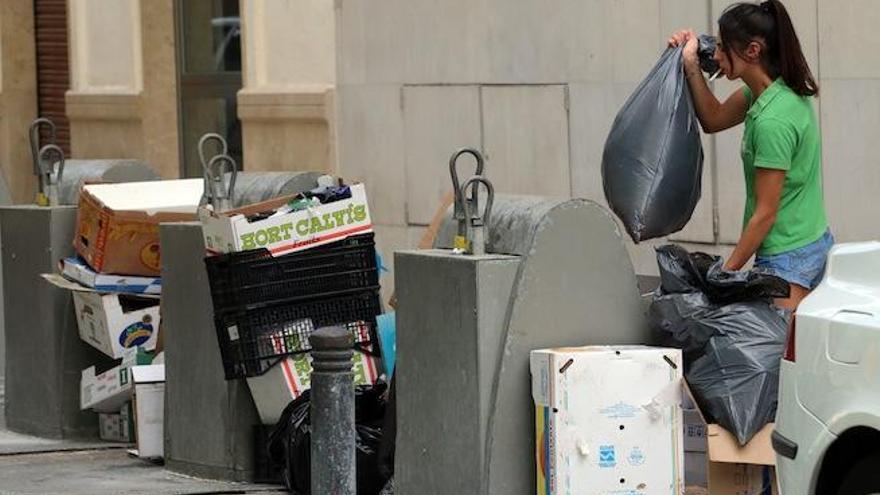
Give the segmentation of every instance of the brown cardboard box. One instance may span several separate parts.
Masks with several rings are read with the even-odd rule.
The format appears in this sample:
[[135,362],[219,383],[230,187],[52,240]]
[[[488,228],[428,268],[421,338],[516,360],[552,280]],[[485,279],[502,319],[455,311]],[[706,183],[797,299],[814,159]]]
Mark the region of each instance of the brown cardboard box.
[[202,192],[202,179],[191,180],[89,185],[83,188],[80,198],[74,247],[96,272],[130,275],[159,276],[161,267],[160,262],[158,228],[160,223],[196,220],[196,212]]
[[[717,424],[706,424],[705,447],[708,456],[706,469],[707,477],[707,487],[709,495],[779,495],[775,473],[775,455],[771,443],[771,435],[775,424],[771,423],[758,432],[745,446],[740,446],[734,435]],[[694,404],[690,391],[685,387],[686,398],[685,405]],[[696,408],[697,418],[705,424],[705,416]]]

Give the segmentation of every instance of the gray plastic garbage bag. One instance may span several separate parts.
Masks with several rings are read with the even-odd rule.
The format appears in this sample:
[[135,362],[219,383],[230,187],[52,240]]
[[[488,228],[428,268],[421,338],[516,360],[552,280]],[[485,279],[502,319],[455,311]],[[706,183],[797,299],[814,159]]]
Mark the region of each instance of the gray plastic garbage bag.
[[620,110],[613,124],[605,145],[602,163],[602,173],[605,196],[609,204],[635,242],[667,235],[682,229],[689,220],[700,198],[703,157],[699,128],[683,69],[682,58],[682,47],[668,49]]
[[684,350],[686,379],[702,411],[716,422],[735,435],[743,446],[766,424],[773,421],[776,413],[780,361],[784,350],[790,314],[772,304],[772,297],[788,297],[788,284],[783,280],[760,271],[725,272],[720,258],[698,253],[691,254],[682,248],[670,245],[658,248],[657,255],[661,273],[661,285],[655,293],[650,312],[651,324],[666,337],[666,343]]

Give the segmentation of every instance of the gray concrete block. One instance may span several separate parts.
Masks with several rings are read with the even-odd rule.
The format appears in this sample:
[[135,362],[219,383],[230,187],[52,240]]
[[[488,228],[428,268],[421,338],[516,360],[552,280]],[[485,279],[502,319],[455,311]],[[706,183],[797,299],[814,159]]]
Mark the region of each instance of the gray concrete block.
[[[398,299],[398,364],[398,445],[397,468],[408,484],[401,495],[428,493],[477,493],[483,495],[515,495],[535,492],[534,423],[529,374],[529,351],[542,348],[602,344],[652,343],[633,269],[618,228],[607,211],[594,203],[581,200],[552,200],[534,197],[498,196],[495,201],[487,232],[487,252],[519,255],[519,264],[514,284],[505,302],[500,294],[508,293],[506,283],[477,268],[460,274],[453,265],[434,267],[438,253],[397,253],[396,288]],[[450,386],[443,381],[451,381],[458,392],[446,389],[438,395],[450,397],[459,409],[457,422],[440,422],[439,437],[457,447],[459,464],[451,472],[470,481],[475,463],[482,468],[479,485],[459,486],[452,480],[417,472],[434,462],[452,463],[456,460],[437,460],[427,446],[404,446],[421,438],[405,425],[408,412],[426,410],[425,415],[437,414],[434,408],[448,407],[441,403],[419,408],[424,390]],[[437,236],[436,246],[449,247],[454,224],[448,216]],[[447,335],[467,336],[477,334],[476,343],[466,341],[457,348],[439,340]],[[471,452],[475,428],[486,425],[477,435],[485,441],[482,454]],[[507,305],[500,336],[495,328],[498,318],[480,319],[483,314],[493,315]],[[479,408],[488,408],[488,420],[474,411],[473,397],[479,397]],[[482,381],[483,366],[491,367],[491,382]],[[483,258],[464,256],[456,263],[465,264],[472,258],[481,263]],[[479,294],[483,284],[500,292]],[[418,356],[407,369],[407,354]],[[403,372],[418,366],[415,377]],[[443,354],[430,354],[438,345]],[[441,421],[442,417],[432,416],[431,421]],[[412,412],[409,419],[422,417]]]
[[166,465],[170,470],[207,478],[245,481],[253,478],[253,438],[252,427],[260,422],[252,399],[244,380],[226,381],[213,322],[212,302],[204,262],[204,244],[199,222],[161,224],[160,237],[163,266],[162,328],[166,361],[165,446]]
[[106,369],[112,366],[112,360],[79,339],[72,298],[69,291],[57,288],[41,278],[40,274],[56,271],[59,259],[74,254],[72,243],[76,222],[76,209],[72,207],[43,208],[34,206],[0,208],[0,234],[2,245],[5,317],[6,359],[6,419],[9,429],[17,432],[52,438],[97,437],[97,417],[92,411],[80,411],[79,398],[81,370],[93,365]]
[[467,494],[484,493],[480,488],[487,459],[484,448],[491,408],[491,388],[500,351],[507,307],[520,261],[519,257],[494,255],[479,256],[456,256],[445,250],[398,252],[396,256],[398,296],[398,359],[395,370],[397,393],[397,468],[395,472],[395,491],[400,494],[443,493]]

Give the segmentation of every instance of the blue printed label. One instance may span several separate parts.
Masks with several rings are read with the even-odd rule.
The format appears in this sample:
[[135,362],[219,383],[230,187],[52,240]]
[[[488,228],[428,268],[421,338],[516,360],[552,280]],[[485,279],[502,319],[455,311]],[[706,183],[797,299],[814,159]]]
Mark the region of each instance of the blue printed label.
[[644,464],[645,460],[645,455],[643,451],[638,447],[634,447],[631,451],[628,457],[629,464],[632,466],[640,466]]
[[617,464],[616,460],[615,447],[612,445],[601,445],[599,448],[599,466],[602,468],[614,468]]
[[623,403],[622,402],[604,408],[599,410],[599,413],[609,418],[614,419],[635,418],[640,409],[632,405]]
[[125,328],[120,334],[118,338],[119,344],[124,348],[131,348],[145,344],[151,337],[153,333],[153,328],[150,316],[145,316],[143,321],[139,321]]

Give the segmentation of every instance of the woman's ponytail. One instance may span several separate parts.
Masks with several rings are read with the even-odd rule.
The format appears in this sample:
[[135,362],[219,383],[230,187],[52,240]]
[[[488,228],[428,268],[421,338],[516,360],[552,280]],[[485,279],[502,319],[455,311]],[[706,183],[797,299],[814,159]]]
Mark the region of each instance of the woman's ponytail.
[[719,20],[719,28],[722,44],[726,51],[733,50],[742,55],[749,43],[760,38],[766,47],[763,56],[764,66],[772,77],[782,77],[788,87],[801,96],[816,96],[819,88],[804,56],[799,39],[786,9],[780,0],[767,0],[760,4],[752,3],[738,3],[727,8]]
[[814,96],[818,94],[818,86],[813,76],[802,50],[800,42],[786,8],[779,0],[767,0],[762,4],[762,8],[766,8],[774,18],[776,30],[775,50],[777,57],[774,61],[788,87],[798,94],[804,96]]

